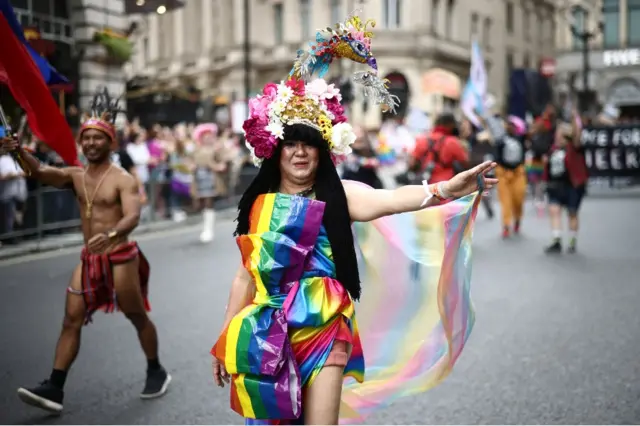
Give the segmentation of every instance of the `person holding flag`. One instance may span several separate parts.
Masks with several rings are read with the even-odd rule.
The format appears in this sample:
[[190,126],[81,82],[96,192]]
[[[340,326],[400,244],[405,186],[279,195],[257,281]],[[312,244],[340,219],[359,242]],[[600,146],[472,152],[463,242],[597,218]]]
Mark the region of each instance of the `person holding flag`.
[[26,403],[56,414],[62,413],[64,389],[67,374],[78,353],[82,326],[90,323],[94,312],[101,310],[107,312],[122,311],[134,326],[147,361],[147,374],[145,386],[140,397],[146,399],[161,397],[167,390],[171,377],[161,365],[158,358],[158,340],[155,326],[146,313],[151,309],[147,298],[150,267],[136,242],[129,240],[129,234],[138,226],[141,207],[139,186],[136,179],[120,167],[115,166],[111,159],[112,150],[117,144],[114,122],[118,104],[111,102],[106,90],[94,98],[91,117],[86,119],[81,126],[79,138],[83,153],[89,163],[86,168],[77,167],[59,168],[45,166],[18,145],[17,139],[11,137],[2,139],[0,151],[16,153],[22,158],[21,166],[27,174],[45,184],[60,188],[72,187],[79,201],[85,246],[82,251],[80,264],[74,269],[67,293],[66,307],[62,329],[55,353],[53,369],[49,378],[34,388],[18,388],[18,396]]

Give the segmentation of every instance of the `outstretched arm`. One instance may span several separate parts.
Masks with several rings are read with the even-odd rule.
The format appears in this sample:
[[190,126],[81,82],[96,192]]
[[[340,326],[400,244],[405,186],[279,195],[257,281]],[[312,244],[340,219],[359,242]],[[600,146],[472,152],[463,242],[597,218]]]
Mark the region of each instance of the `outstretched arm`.
[[353,221],[366,222],[374,220],[382,217],[400,213],[415,211],[439,204],[440,199],[432,197],[427,200],[428,194],[425,187],[421,185],[407,185],[393,190],[377,189],[362,186],[352,182],[344,181],[343,184],[347,198],[350,217]]
[[[496,163],[490,162],[486,162],[456,175],[451,180],[428,186],[408,185],[392,190],[378,190],[361,186],[355,183],[347,181],[343,183],[346,192],[350,216],[353,221],[368,222],[386,216],[395,214],[415,211],[439,204],[441,198],[457,198],[465,196],[474,192],[481,188],[490,189],[498,183],[498,179],[485,177],[485,175],[496,167]],[[429,194],[439,194],[438,198]]]
[[18,154],[20,161],[18,163],[25,173],[27,175],[45,184],[58,188],[63,188],[73,183],[72,177],[74,171],[78,171],[76,167],[62,168],[51,167],[42,164],[32,155],[20,146],[16,138],[2,138],[0,144],[1,148],[0,151]]

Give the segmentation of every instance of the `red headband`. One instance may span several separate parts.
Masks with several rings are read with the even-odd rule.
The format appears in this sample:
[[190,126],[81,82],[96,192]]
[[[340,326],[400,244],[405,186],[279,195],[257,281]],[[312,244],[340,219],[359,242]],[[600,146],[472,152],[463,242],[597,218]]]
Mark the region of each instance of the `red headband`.
[[92,118],[85,121],[81,126],[80,131],[80,136],[86,129],[94,129],[99,130],[105,133],[114,141],[116,140],[116,131],[115,126],[111,123],[95,118]]

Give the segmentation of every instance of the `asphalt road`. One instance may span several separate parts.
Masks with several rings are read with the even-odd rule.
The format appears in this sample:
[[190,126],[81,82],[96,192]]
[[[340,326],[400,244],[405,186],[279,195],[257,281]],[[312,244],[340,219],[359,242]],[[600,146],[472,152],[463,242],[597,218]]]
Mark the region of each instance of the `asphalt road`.
[[[640,422],[640,279],[640,233],[636,228],[640,214],[640,199],[588,199],[584,205],[579,254],[548,257],[540,251],[550,236],[546,220],[527,215],[522,237],[502,242],[497,220],[488,221],[480,211],[474,246],[473,292],[477,311],[477,324],[455,371],[442,385],[427,393],[399,402],[370,419],[369,423],[404,424],[629,424]],[[66,389],[65,415],[56,420],[20,403],[15,392],[18,386],[32,386],[48,376],[62,317],[66,283],[78,257],[78,249],[0,262],[0,343],[0,424],[237,424],[242,422],[228,407],[228,393],[212,385],[209,350],[220,328],[228,290],[239,256],[231,235],[232,223],[226,222],[217,227],[218,241],[207,247],[197,243],[198,229],[188,228],[142,237],[141,244],[152,264],[152,315],[160,334],[161,360],[175,378],[166,397],[153,401],[140,401],[146,365],[132,326],[120,315],[96,314],[93,324],[85,328],[80,355],[71,372]]]

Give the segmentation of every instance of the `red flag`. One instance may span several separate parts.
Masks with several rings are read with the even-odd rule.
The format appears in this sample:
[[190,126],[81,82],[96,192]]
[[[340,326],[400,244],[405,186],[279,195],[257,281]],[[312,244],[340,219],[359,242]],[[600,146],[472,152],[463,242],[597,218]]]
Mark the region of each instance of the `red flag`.
[[26,112],[30,127],[35,135],[52,149],[58,153],[67,164],[72,165],[77,164],[77,150],[73,135],[65,119],[60,112],[44,80],[40,71],[23,45],[16,37],[4,16],[0,13],[0,39],[2,43],[0,50],[0,81],[6,84],[10,89],[15,99]]

